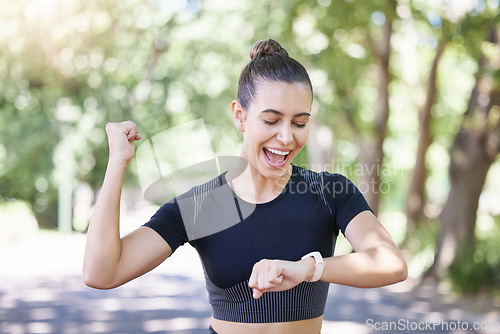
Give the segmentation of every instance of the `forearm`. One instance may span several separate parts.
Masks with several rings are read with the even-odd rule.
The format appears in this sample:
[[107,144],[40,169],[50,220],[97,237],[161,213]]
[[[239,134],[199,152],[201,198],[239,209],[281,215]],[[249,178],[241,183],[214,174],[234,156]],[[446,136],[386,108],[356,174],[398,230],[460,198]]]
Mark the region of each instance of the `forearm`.
[[345,235],[356,251],[355,253],[339,256],[324,259],[324,266],[319,265],[316,269],[316,262],[311,256],[298,261],[269,260],[265,259],[260,261],[254,265],[249,282],[249,286],[254,289],[254,298],[259,298],[264,292],[273,291],[281,291],[289,289],[306,280],[316,279],[314,274],[316,270],[323,270],[320,279],[326,282],[362,288],[371,288],[384,286],[403,281],[407,278],[407,268],[406,263],[400,251],[388,233],[370,211],[363,211],[353,218],[347,227]]
[[91,218],[88,230],[84,257],[83,274],[85,282],[90,285],[101,285],[112,280],[120,259],[121,251],[120,228],[119,230],[121,192],[123,180],[126,172],[127,166],[127,162],[120,162],[110,159],[106,172],[104,182]]
[[374,247],[362,251],[324,259],[325,265],[321,280],[326,282],[362,288],[371,288],[384,286],[400,282],[405,280],[407,276],[407,270],[406,263],[404,259],[397,248],[390,245],[382,245]]

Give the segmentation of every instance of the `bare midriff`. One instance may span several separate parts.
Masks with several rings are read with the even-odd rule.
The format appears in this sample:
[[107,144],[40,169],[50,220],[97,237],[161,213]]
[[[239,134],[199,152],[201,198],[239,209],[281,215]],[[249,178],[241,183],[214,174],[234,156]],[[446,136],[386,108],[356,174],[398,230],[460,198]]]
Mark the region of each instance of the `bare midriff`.
[[323,316],[321,316],[316,318],[298,321],[275,323],[243,323],[226,321],[213,318],[211,320],[211,327],[219,334],[227,334],[231,333],[246,334],[315,334],[319,334],[322,326]]

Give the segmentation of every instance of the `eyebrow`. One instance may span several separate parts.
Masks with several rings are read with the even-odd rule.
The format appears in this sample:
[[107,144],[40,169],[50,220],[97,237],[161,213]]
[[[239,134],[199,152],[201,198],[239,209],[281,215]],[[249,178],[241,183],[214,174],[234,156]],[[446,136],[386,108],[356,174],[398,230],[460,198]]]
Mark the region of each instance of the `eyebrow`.
[[[281,112],[274,109],[267,109],[260,112],[263,113],[272,113],[278,115],[283,116],[285,115]],[[293,117],[307,116],[311,116],[311,114],[306,112],[302,112],[302,113],[295,114]]]

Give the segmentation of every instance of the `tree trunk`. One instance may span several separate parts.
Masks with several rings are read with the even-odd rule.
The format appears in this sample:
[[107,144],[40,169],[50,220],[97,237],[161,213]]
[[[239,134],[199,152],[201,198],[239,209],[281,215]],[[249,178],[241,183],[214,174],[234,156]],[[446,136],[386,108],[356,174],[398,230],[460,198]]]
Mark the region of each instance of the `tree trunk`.
[[386,137],[386,131],[389,112],[389,94],[390,74],[389,70],[390,42],[392,34],[392,21],[390,17],[386,17],[386,20],[383,26],[383,36],[378,46],[374,46],[375,53],[378,63],[378,80],[377,87],[378,95],[375,113],[375,119],[374,132],[370,142],[362,144],[361,151],[361,164],[363,169],[361,179],[359,183],[359,189],[364,195],[375,215],[378,213],[380,197],[380,174],[384,157],[383,148],[383,143]]
[[416,159],[411,179],[406,201],[407,233],[413,229],[414,225],[424,218],[424,209],[426,201],[425,190],[425,186],[427,175],[427,169],[425,163],[425,158],[427,150],[433,139],[430,129],[432,118],[431,111],[436,95],[436,82],[438,65],[446,46],[446,40],[439,43],[427,82],[427,91],[425,104],[419,110],[419,132],[418,145]]
[[[499,82],[494,82],[492,73],[499,70],[500,57],[496,55],[495,59],[483,57],[479,63],[478,75],[463,122],[450,151],[450,191],[444,209],[440,215],[441,231],[437,247],[434,263],[425,275],[427,277],[431,276],[436,279],[441,279],[455,258],[456,251],[464,245],[474,245],[475,237],[476,216],[479,199],[489,168],[496,158],[500,151],[500,87]],[[492,26],[488,40],[489,43],[495,43],[499,47],[497,30]],[[473,250],[473,246],[466,248]]]

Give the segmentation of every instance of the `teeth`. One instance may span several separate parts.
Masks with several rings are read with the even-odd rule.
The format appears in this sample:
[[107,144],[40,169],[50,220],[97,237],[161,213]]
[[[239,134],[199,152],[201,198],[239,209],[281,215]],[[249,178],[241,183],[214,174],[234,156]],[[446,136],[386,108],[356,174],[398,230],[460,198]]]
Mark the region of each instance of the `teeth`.
[[282,156],[289,154],[289,152],[284,152],[277,150],[269,148],[265,148],[268,150],[272,153],[275,154],[280,155],[284,155]]

